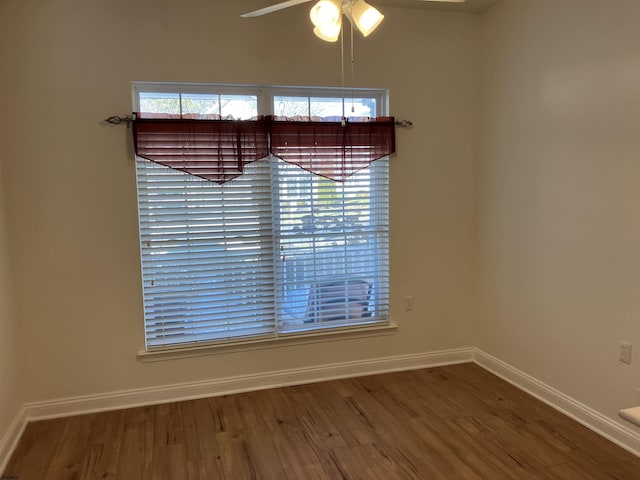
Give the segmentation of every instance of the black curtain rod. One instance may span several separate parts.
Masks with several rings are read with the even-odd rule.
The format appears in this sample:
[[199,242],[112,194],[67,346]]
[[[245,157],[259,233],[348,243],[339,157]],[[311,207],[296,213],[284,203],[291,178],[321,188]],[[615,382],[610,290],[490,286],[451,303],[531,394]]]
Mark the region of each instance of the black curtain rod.
[[[126,124],[128,129],[135,118],[132,116],[123,116],[125,117],[117,116],[111,116],[102,121],[105,124],[115,125]],[[398,127],[408,128],[413,126],[412,122],[408,120],[395,120],[394,125]]]

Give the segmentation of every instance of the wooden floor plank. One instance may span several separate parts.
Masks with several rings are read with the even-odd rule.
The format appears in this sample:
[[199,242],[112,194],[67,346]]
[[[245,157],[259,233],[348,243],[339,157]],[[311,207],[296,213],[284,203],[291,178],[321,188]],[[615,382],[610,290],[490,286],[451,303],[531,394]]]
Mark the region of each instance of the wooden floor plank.
[[613,480],[635,480],[640,479],[640,459],[637,458],[633,460],[615,463],[606,465],[605,470]]
[[[123,432],[121,452],[119,458],[116,480],[146,480],[152,478],[154,424],[151,420],[147,421],[138,421],[126,424]],[[140,412],[133,412],[136,414]]]
[[187,473],[186,480],[190,480],[211,479],[216,480],[225,478],[221,467],[220,459],[216,457],[208,457],[198,460],[191,460],[187,461]]
[[585,466],[570,462],[569,462],[549,467],[548,469],[553,478],[559,480],[612,480],[612,478],[604,471],[598,468],[585,468]]
[[465,364],[355,378],[144,407],[29,423],[3,475],[7,478],[38,480],[251,480],[564,480],[640,480],[640,459],[476,365]]
[[466,439],[476,447],[488,462],[492,463],[501,473],[496,477],[501,479],[524,480],[545,480],[549,478],[543,470],[536,465],[516,454],[509,448],[505,449],[503,441],[499,434],[486,427],[481,420],[474,417],[468,417],[449,421],[453,429],[461,437]]
[[168,445],[154,446],[152,457],[153,458],[152,467],[152,476],[153,480],[168,480],[183,479],[187,478],[187,465],[185,448],[183,444],[170,444]]
[[247,442],[242,434],[238,434],[227,432],[216,433],[216,437],[220,450],[220,468],[223,474],[225,480],[243,479],[252,480],[257,479],[257,470],[248,450]]
[[12,457],[9,461],[7,466],[4,472],[25,472],[23,476],[29,478],[41,478],[48,468],[54,459],[55,453],[66,424],[67,419],[58,419],[54,420],[47,420],[28,424],[23,435],[20,440]]
[[126,416],[124,411],[114,411],[95,416],[92,426],[89,438],[88,447],[85,453],[82,464],[82,469],[80,477],[81,480],[96,480],[100,479],[109,480],[114,480],[117,475],[119,457],[121,449]]

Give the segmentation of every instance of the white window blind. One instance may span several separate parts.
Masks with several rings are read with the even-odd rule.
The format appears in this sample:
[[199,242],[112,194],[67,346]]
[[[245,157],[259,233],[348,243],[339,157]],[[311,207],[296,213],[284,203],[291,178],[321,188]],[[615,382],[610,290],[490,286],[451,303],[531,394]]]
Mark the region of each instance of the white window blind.
[[[251,163],[242,175],[221,185],[138,158],[136,163],[146,344],[148,350],[215,342],[238,341],[327,328],[354,327],[388,322],[389,290],[388,231],[388,159],[380,160],[341,183],[326,179],[274,158]],[[312,96],[292,89],[290,94],[281,86],[274,95],[266,88],[259,94],[212,86],[135,84],[134,89],[135,108],[161,113],[190,112],[199,113],[226,112],[238,119],[287,108],[299,115],[333,115],[344,108],[344,99],[330,90],[315,89]],[[354,115],[380,115],[380,91],[348,101],[355,102]],[[273,105],[266,111],[258,111],[258,105]]]
[[366,323],[386,318],[389,294],[388,289],[388,161],[382,160],[350,177],[346,182],[340,183],[312,174],[296,166],[281,162],[274,162],[273,187],[278,194],[274,195],[275,243],[279,254],[276,260],[278,303],[278,315],[284,331]]
[[217,340],[234,337],[272,334],[275,325],[271,200],[268,162],[257,162],[250,165],[242,176],[221,186],[144,160],[137,159],[139,215],[145,310],[145,324],[148,347]]

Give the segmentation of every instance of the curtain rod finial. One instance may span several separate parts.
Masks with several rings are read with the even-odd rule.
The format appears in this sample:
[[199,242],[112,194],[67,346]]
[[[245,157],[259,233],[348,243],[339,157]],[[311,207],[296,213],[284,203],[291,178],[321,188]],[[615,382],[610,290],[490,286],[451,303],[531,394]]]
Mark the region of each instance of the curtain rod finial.
[[135,118],[135,116],[131,115],[133,116],[123,116],[125,117],[117,116],[111,116],[101,122],[104,124],[115,125],[119,125],[125,123],[126,123],[128,129],[129,127],[130,129],[131,124]]
[[408,128],[413,126],[413,122],[412,122],[408,120],[396,120],[394,123],[396,126]]

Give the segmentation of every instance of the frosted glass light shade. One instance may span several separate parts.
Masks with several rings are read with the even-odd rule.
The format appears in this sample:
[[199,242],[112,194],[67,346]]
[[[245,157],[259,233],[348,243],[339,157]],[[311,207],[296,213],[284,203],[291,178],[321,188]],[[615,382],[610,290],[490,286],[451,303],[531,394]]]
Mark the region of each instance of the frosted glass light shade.
[[363,0],[355,0],[351,5],[351,17],[357,28],[365,37],[375,30],[382,21],[384,17],[377,9],[368,4]]
[[326,27],[331,29],[331,26],[339,25],[341,20],[342,10],[340,0],[320,0],[310,9],[310,16],[311,20],[316,27],[321,29]]
[[328,24],[321,26],[316,26],[313,31],[315,35],[325,41],[332,42],[336,42],[340,36],[341,26],[341,20],[339,17],[338,23],[332,24]]

